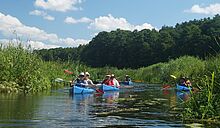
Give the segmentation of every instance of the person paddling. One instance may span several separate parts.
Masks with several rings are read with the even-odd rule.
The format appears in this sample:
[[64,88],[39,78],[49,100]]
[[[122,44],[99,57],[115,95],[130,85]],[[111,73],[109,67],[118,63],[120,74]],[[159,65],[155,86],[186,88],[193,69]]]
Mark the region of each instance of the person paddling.
[[89,72],[85,72],[85,75],[84,80],[86,80],[88,84],[89,87],[93,88],[97,88],[97,87],[90,78],[90,76]]
[[131,79],[129,75],[125,75],[125,81],[127,82],[131,81]]
[[110,86],[114,85],[113,81],[109,78],[111,78],[111,75],[106,75],[104,80],[103,80],[101,84],[110,85]]
[[85,80],[86,80],[88,84],[94,85],[93,81],[90,79],[90,75],[89,72],[85,72]]
[[190,78],[182,77],[181,77],[179,81],[179,85],[188,87],[192,87],[192,85],[189,79]]
[[192,87],[192,85],[189,79],[190,78],[186,78],[186,82],[185,83],[187,87]]
[[73,82],[75,85],[76,86],[84,87],[88,87],[88,83],[85,79],[85,75],[84,72],[81,72],[78,76],[78,78]]
[[116,79],[114,74],[112,74],[110,80],[114,81],[113,82],[113,85],[118,88],[120,87],[120,85],[117,79]]

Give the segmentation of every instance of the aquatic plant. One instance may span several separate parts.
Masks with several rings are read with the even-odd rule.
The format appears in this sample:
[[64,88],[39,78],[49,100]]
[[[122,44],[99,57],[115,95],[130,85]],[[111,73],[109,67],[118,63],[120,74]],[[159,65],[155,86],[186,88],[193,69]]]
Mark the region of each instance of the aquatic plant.
[[201,80],[204,84],[203,88],[199,93],[192,95],[191,99],[187,102],[185,104],[185,110],[182,114],[183,118],[186,119],[206,119],[213,120],[217,117],[219,117],[220,111],[219,106],[220,108],[219,101],[219,95],[213,92],[217,88],[217,85],[215,83],[215,73],[213,72],[211,76],[211,78],[207,76],[206,76]]

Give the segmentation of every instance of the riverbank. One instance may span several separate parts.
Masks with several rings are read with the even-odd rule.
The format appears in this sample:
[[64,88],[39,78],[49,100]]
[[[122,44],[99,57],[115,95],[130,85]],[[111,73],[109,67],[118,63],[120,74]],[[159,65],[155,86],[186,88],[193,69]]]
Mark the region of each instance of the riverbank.
[[24,49],[22,45],[21,44],[17,46],[10,45],[6,47],[0,46],[0,71],[1,69],[0,76],[0,93],[16,93],[20,92],[29,93],[34,93],[43,91],[48,90],[50,89],[54,79],[57,78],[70,79],[72,76],[68,74],[64,74],[63,70],[70,66],[67,64],[61,64],[57,62],[46,62],[44,61],[35,54],[33,54],[31,49],[30,48]]

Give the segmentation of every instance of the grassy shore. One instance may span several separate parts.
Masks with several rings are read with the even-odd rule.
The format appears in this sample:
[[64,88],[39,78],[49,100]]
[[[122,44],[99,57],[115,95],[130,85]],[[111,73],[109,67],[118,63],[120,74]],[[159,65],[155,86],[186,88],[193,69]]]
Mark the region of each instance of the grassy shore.
[[78,68],[81,67],[80,64],[71,64],[71,66],[67,63],[63,64],[56,62],[46,62],[44,61],[36,55],[31,52],[31,49],[24,49],[22,45],[16,46],[10,45],[6,47],[0,46],[0,71],[1,69],[0,76],[0,93],[11,93],[24,92],[26,93],[31,92],[33,93],[42,91],[50,89],[55,78],[71,79],[72,77],[71,75],[67,74],[64,73],[64,70],[74,66],[77,65]]

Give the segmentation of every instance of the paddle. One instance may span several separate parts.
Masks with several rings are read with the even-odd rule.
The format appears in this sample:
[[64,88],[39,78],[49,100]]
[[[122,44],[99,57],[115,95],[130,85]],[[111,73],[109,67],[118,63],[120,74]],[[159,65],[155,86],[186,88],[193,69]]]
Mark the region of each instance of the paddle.
[[104,91],[100,89],[96,89],[95,88],[96,92],[101,93],[102,93],[103,95]]
[[[103,95],[104,91],[98,88],[95,88],[97,87],[97,83],[96,85],[94,84],[95,85],[91,85],[91,89],[92,88],[98,93],[102,93]],[[96,87],[94,87],[94,86],[95,86]]]
[[66,69],[65,71],[64,69],[64,73],[67,74],[72,74],[74,73]]
[[176,79],[177,77],[173,75],[169,75],[173,78]]
[[[168,85],[166,84],[164,85],[163,86],[164,91],[165,90],[170,88],[172,85]],[[169,76],[175,80],[177,79],[177,77],[173,75],[171,75]]]

